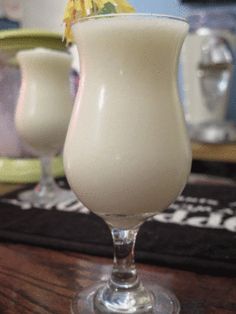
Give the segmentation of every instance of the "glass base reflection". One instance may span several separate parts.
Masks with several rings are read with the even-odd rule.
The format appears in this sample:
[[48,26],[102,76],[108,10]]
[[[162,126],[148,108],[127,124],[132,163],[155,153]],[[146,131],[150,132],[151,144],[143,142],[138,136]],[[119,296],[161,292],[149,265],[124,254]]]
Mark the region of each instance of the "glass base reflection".
[[[120,314],[124,313],[129,314],[176,314],[180,313],[180,304],[177,298],[169,291],[157,285],[152,285],[148,287],[150,299],[152,299],[152,303],[151,306],[144,302],[144,306],[141,306],[141,300],[140,304],[136,308],[135,304],[127,310],[121,303],[119,310],[111,307],[105,309],[105,307],[101,308],[97,308],[97,299],[99,295],[106,285],[106,283],[100,283],[82,291],[75,296],[72,302],[71,309],[71,314],[96,314],[111,313]],[[130,299],[130,295],[128,291],[126,294],[127,299]]]

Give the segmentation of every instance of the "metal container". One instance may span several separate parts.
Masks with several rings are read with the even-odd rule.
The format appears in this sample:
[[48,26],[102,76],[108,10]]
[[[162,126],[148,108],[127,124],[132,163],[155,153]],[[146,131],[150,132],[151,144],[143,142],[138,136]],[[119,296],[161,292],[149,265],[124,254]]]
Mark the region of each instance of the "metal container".
[[228,113],[229,109],[229,97],[233,80],[233,76],[235,69],[234,65],[236,44],[236,37],[235,33],[236,21],[235,15],[224,12],[204,12],[189,17],[190,31],[185,43],[182,54],[183,68],[185,104],[186,119],[190,135],[193,140],[209,143],[224,143],[236,140],[236,132],[235,121],[229,117]]

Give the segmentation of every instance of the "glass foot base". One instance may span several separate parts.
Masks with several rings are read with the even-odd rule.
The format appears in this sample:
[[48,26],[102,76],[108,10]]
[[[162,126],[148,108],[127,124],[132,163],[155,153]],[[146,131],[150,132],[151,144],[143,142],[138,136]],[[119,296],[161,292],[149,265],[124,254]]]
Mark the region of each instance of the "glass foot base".
[[145,311],[141,310],[133,312],[134,311],[120,310],[119,312],[110,310],[102,312],[94,308],[94,298],[96,294],[98,289],[102,287],[105,284],[100,283],[88,289],[84,290],[80,293],[76,295],[72,302],[71,307],[71,314],[101,314],[106,313],[106,314],[110,313],[121,314],[125,313],[128,314],[176,314],[180,313],[180,306],[179,302],[175,296],[169,291],[159,286],[149,286],[148,289],[153,296],[154,304],[152,310]]
[[48,193],[45,193],[37,192],[37,189],[34,189],[19,193],[18,195],[18,199],[24,202],[26,202],[32,204],[33,206],[43,208],[50,209],[58,204],[59,204],[66,201],[67,200],[74,198],[74,193],[69,190],[63,189],[59,187],[56,188]]

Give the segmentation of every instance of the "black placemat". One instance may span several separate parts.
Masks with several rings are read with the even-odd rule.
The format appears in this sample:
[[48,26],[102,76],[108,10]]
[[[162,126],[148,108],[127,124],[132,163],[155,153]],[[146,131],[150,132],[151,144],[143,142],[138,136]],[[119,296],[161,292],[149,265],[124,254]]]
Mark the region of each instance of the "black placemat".
[[[162,213],[143,224],[138,235],[136,249],[136,261],[174,267],[204,273],[231,276],[236,276],[236,186],[223,184],[189,183],[178,200]],[[73,250],[89,254],[101,256],[112,256],[112,243],[109,230],[103,220],[91,213],[80,204],[74,201],[67,204],[60,204],[56,207],[46,209],[32,208],[27,204],[17,200],[17,191],[4,196],[0,200],[0,240],[5,240],[59,249]],[[60,184],[65,185],[65,180],[60,180]]]

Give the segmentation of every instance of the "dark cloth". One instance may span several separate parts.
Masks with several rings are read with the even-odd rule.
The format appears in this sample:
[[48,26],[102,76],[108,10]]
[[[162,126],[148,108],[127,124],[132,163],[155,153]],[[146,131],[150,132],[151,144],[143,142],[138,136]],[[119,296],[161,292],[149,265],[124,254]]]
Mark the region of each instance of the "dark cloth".
[[[145,222],[141,227],[138,235],[136,247],[136,261],[194,271],[201,273],[214,274],[226,276],[236,276],[236,185],[189,183],[179,198],[167,209],[159,215]],[[0,200],[0,240],[5,241],[10,241],[29,244],[63,250],[72,250],[93,255],[112,257],[112,242],[109,229],[102,219],[91,213],[86,212],[82,205],[76,207],[74,202],[66,207],[54,207],[50,209],[30,208],[21,204],[17,200],[18,191],[4,196]],[[66,185],[65,179],[61,179],[60,184]]]

